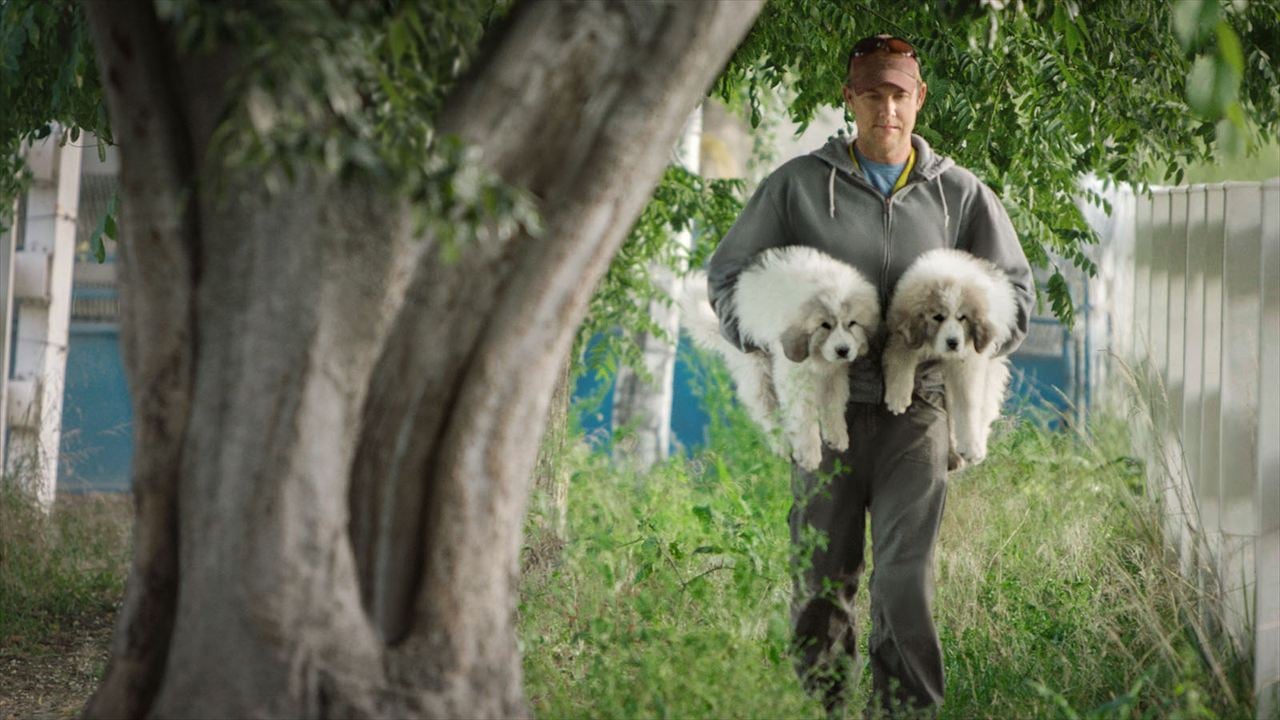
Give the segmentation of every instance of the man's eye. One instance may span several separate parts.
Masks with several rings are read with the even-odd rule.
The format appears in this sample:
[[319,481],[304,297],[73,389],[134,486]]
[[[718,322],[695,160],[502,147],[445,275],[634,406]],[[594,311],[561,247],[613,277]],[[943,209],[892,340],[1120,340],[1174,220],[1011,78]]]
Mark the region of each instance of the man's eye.
[[832,329],[832,327],[831,323],[827,322],[823,322],[821,325],[822,328],[828,330]]
[[937,322],[942,322],[945,318],[942,314],[937,314],[933,316],[933,320]]

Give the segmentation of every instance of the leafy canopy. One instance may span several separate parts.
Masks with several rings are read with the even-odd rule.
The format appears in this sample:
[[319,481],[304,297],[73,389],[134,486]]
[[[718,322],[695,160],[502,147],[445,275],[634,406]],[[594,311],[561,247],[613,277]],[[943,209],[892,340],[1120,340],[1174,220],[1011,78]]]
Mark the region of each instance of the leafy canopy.
[[[978,174],[1004,200],[1032,263],[1055,267],[1048,296],[1058,316],[1070,322],[1072,305],[1057,257],[1094,271],[1084,248],[1095,237],[1074,205],[1082,173],[1144,186],[1143,178],[1166,175],[1181,180],[1181,168],[1223,152],[1246,151],[1280,130],[1280,85],[1274,55],[1280,51],[1280,7],[1275,0],[1079,1],[936,0],[932,3],[885,4],[866,0],[772,0],[714,87],[719,96],[744,105],[754,124],[760,123],[772,97],[788,96],[787,112],[804,126],[822,106],[838,106],[848,46],[862,36],[886,31],[908,38],[920,49],[930,93],[917,130],[941,151]],[[446,254],[475,233],[537,227],[531,201],[479,171],[465,149],[435,135],[434,120],[447,93],[482,47],[481,36],[507,13],[512,0],[415,0],[229,3],[170,0],[156,5],[184,51],[240,48],[243,61],[215,147],[230,167],[261,168],[269,185],[287,183],[304,167],[377,179],[407,199],[424,230],[439,238]],[[67,1],[2,0],[0,15],[0,219],[22,187],[20,145],[63,126],[70,141],[84,128],[109,141],[111,135],[81,4]],[[647,327],[640,309],[655,295],[642,270],[652,259],[680,265],[663,242],[667,230],[692,225],[704,246],[715,244],[735,212],[736,188],[668,171],[599,291],[586,332],[615,321],[633,330]]]
[[6,0],[0,3],[0,229],[6,227],[15,200],[24,187],[26,178],[20,150],[23,143],[48,137],[53,131],[55,123],[65,128],[63,141],[79,141],[81,129],[92,131],[107,142],[111,136],[94,56],[80,6],[67,2],[17,2]]

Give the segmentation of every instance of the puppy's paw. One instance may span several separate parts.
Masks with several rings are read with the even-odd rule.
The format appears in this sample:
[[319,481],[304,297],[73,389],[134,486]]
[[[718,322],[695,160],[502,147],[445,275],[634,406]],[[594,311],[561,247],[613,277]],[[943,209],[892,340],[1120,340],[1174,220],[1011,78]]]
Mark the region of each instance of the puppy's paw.
[[899,388],[891,388],[886,392],[885,403],[887,408],[893,415],[901,415],[908,409],[912,402],[911,395],[911,389],[907,388],[905,392]]
[[844,451],[848,449],[850,441],[847,429],[842,423],[835,427],[827,430],[824,433],[827,445],[838,451]]
[[956,452],[963,460],[966,464],[971,465],[977,464],[983,461],[986,455],[986,448],[982,443],[974,442],[957,442]]
[[948,471],[956,471],[965,467],[965,460],[956,452],[954,448],[950,448],[948,451]]
[[821,463],[822,457],[821,441],[811,442],[807,440],[804,442],[798,443],[793,450],[792,456],[795,463],[805,470],[811,472],[817,470]]

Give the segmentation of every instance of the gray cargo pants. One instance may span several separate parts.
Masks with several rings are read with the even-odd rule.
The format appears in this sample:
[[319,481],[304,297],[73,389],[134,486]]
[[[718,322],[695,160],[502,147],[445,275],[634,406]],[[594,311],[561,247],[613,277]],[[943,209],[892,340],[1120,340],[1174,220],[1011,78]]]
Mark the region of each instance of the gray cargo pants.
[[789,518],[796,568],[796,584],[792,610],[798,672],[810,691],[821,696],[829,710],[844,704],[846,662],[858,667],[857,631],[853,601],[863,569],[867,514],[871,519],[873,568],[870,584],[872,630],[868,645],[876,702],[887,711],[904,706],[933,709],[942,702],[944,681],[941,649],[931,614],[934,587],[933,552],[945,500],[949,434],[941,394],[917,392],[906,414],[894,417],[881,403],[850,403],[846,411],[851,448],[841,454],[825,447],[822,465],[814,474],[793,467],[794,504]]

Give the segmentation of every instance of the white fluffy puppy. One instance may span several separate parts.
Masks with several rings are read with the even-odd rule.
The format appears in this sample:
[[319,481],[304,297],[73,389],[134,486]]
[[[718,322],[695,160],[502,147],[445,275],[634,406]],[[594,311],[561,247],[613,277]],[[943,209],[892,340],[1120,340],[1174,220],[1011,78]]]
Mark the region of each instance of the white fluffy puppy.
[[1009,378],[1007,360],[994,354],[1009,337],[1016,320],[1017,308],[1014,289],[1003,271],[987,261],[960,250],[940,249],[924,253],[910,266],[897,283],[887,316],[889,334],[883,358],[886,391],[885,402],[891,413],[901,414],[911,405],[917,364],[928,359],[942,359],[952,449],[964,461],[975,464],[985,458],[991,425],[998,416]]
[[[848,364],[865,353],[879,323],[880,308],[876,290],[856,269],[816,249],[797,245],[763,251],[738,277],[731,300],[743,341],[766,350],[766,356],[742,353],[720,337],[717,324],[712,337],[698,330],[697,316],[708,306],[705,296],[685,301],[686,326],[700,343],[725,357],[745,406],[766,432],[774,430],[773,411],[780,412],[782,429],[797,464],[811,471],[821,463],[823,438],[836,450],[846,450],[850,442],[844,413],[849,399]],[[705,287],[705,280],[691,278],[690,285]]]

